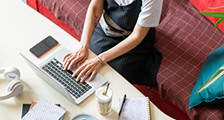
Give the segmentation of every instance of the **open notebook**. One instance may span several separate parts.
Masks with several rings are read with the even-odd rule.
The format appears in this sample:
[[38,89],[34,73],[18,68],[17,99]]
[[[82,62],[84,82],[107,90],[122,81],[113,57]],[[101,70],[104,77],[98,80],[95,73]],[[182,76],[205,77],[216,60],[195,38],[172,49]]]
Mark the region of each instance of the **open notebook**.
[[[149,101],[148,97],[143,97],[139,98],[126,98],[126,100],[123,107],[120,117],[120,120],[150,120],[150,110]],[[119,100],[119,109],[120,109],[122,102],[123,99],[121,97]]]

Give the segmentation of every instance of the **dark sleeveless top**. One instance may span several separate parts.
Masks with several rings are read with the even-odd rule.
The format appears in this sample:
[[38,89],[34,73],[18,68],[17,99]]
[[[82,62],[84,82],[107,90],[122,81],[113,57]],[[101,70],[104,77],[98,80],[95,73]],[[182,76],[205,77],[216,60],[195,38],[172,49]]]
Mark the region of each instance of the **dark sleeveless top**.
[[[155,28],[150,28],[149,32],[148,33],[141,43],[135,48],[121,56],[113,60],[108,62],[108,64],[118,72],[127,80],[131,83],[134,84],[147,85],[145,86],[154,87],[156,84],[156,77],[162,58],[162,57],[161,53],[154,48],[155,32]],[[125,6],[120,6],[113,0],[104,0],[104,10],[116,24],[122,28],[129,31],[133,31],[134,27],[137,22],[138,16],[141,11],[142,1],[140,0],[136,0],[130,4]],[[102,29],[100,24],[99,23],[91,39],[90,46],[90,50],[94,52],[94,53],[98,55],[103,52],[111,48],[126,38],[128,36],[120,37],[110,37],[106,35],[105,34]]]
[[132,31],[133,30],[138,18],[139,13],[141,12],[142,0],[136,0],[132,3],[126,6],[120,6],[113,0],[105,0],[104,3],[104,9],[105,11],[116,24],[122,28],[128,31]]

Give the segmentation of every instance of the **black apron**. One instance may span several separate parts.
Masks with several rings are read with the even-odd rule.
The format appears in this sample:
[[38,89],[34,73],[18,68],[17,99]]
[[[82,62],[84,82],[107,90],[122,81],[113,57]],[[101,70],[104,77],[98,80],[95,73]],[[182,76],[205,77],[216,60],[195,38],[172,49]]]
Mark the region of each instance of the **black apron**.
[[[130,83],[135,84],[145,85],[151,87],[155,87],[156,83],[156,77],[162,58],[162,56],[160,52],[154,48],[155,32],[155,28],[150,28],[149,32],[148,33],[141,43],[136,47],[130,51],[119,57],[114,59],[114,60],[108,62],[109,65],[122,75],[125,79],[129,81]],[[137,21],[139,13],[141,12],[142,1],[140,0],[136,0],[130,4],[125,6],[120,6],[113,0],[104,0],[104,10],[115,23],[122,28],[129,31],[133,31],[135,25]],[[102,29],[101,25],[99,23],[97,27],[95,30],[90,43],[90,50],[94,52],[94,53],[98,55],[103,52],[106,51],[116,45],[127,37],[128,36],[116,37],[111,37],[106,35]]]

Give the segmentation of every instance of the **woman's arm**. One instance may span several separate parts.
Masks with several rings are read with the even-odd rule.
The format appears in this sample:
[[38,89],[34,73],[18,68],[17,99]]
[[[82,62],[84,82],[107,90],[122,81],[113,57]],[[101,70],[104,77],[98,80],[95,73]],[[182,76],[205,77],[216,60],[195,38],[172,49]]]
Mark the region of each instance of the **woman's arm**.
[[136,46],[140,44],[147,34],[150,28],[148,27],[144,27],[140,25],[137,22],[135,26],[135,27],[132,33],[124,40],[112,48],[104,52],[97,56],[103,61],[101,62],[105,63],[114,59],[122,55],[136,47]]
[[92,0],[89,5],[86,16],[84,24],[84,26],[81,38],[81,43],[78,49],[75,51],[66,55],[65,56],[63,60],[64,62],[64,70],[68,69],[72,69],[71,68],[74,64],[79,63],[78,65],[82,64],[87,58],[88,56],[89,45],[91,38],[92,35],[95,29],[98,24],[103,11],[104,4],[104,0]]
[[85,19],[83,31],[82,33],[83,33],[81,37],[81,45],[87,48],[89,48],[89,44],[94,31],[98,24],[103,11],[104,4],[104,0],[92,0],[87,11],[86,17]]

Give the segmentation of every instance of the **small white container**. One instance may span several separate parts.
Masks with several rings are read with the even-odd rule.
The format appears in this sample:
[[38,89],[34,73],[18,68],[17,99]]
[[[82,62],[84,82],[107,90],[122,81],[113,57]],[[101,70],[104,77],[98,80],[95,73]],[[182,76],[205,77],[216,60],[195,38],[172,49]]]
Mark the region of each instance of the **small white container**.
[[103,94],[106,90],[107,87],[102,87],[98,88],[95,92],[95,96],[97,103],[97,109],[100,114],[105,115],[111,112],[111,108],[112,100],[113,93],[112,89],[108,88],[106,95]]

